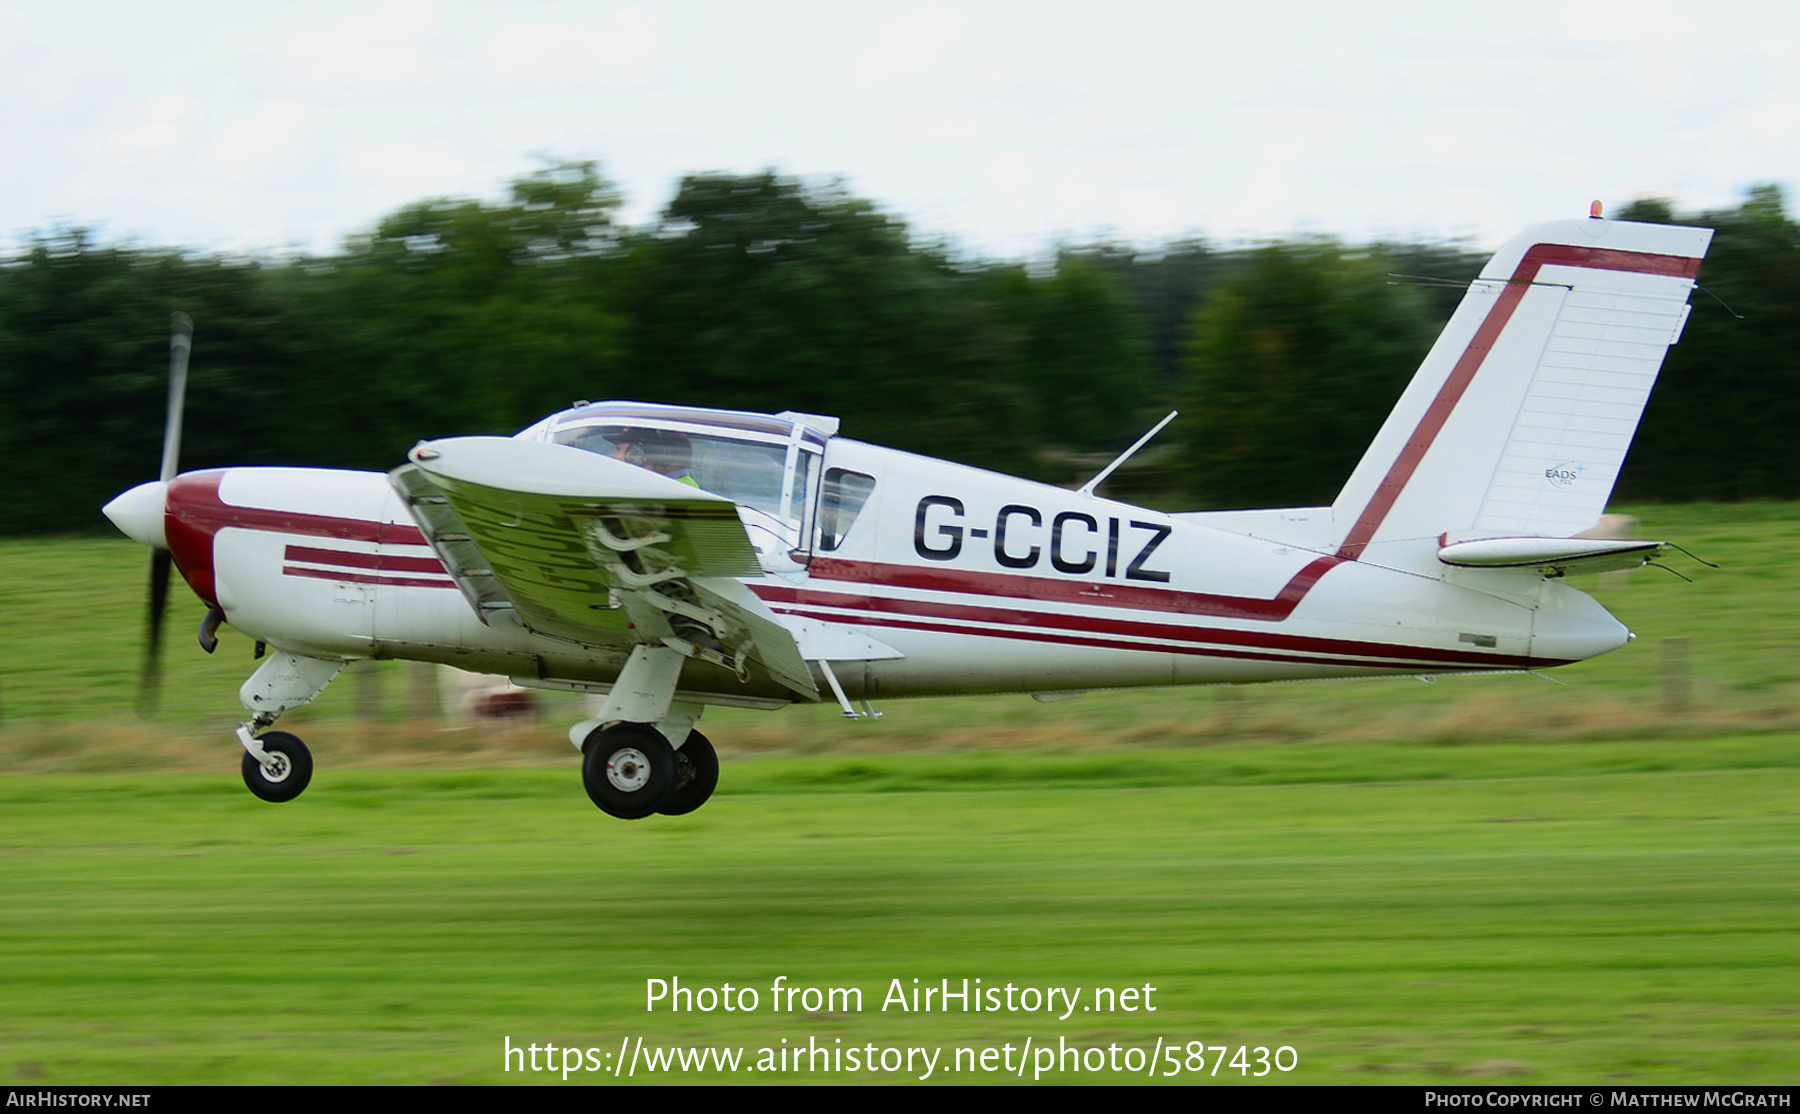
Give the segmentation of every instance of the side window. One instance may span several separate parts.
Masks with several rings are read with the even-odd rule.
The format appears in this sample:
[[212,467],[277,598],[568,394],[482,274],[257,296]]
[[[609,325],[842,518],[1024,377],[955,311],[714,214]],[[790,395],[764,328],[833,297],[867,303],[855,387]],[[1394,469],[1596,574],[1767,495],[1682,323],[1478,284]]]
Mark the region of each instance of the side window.
[[875,480],[872,476],[839,468],[831,468],[825,472],[821,492],[818,522],[818,550],[824,552],[834,551],[840,547],[874,488]]

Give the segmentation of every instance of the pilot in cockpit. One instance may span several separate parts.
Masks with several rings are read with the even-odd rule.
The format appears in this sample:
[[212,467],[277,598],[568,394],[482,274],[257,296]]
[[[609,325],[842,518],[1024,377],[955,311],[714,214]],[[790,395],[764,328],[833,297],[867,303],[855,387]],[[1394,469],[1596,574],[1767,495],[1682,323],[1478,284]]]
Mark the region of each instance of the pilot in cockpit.
[[693,451],[689,436],[677,431],[642,427],[623,427],[604,431],[603,438],[614,446],[612,457],[650,470],[681,483],[698,488],[699,484],[691,474]]

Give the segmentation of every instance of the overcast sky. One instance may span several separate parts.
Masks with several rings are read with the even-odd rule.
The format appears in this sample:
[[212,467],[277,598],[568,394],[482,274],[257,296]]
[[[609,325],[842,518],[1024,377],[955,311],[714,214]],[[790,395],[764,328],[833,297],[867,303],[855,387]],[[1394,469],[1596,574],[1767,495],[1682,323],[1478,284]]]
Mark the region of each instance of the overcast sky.
[[651,221],[685,172],[764,170],[844,182],[926,235],[949,237],[968,252],[1013,258],[1042,254],[1056,241],[1109,237],[1149,244],[1192,233],[1219,240],[1323,231],[1353,239],[1467,237],[1488,248],[1531,222],[1584,215],[1589,201],[1666,195],[1684,210],[1734,204],[1752,182],[1800,182],[1800,5],[1679,0],[1512,0],[1505,4],[1158,2],[745,0],[472,4],[435,1],[0,3],[0,239],[68,223],[97,227],[106,238],[199,249],[327,252],[404,203],[441,195],[495,200],[544,158],[597,160],[627,196],[626,221]]

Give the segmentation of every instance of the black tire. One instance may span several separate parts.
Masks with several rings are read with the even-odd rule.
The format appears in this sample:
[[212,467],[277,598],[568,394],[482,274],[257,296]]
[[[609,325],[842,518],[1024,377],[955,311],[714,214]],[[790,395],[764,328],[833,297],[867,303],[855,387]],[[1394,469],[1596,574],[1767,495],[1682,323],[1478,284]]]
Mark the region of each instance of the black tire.
[[590,798],[602,811],[620,819],[639,819],[653,814],[677,784],[678,766],[674,750],[658,730],[645,724],[622,723],[595,730],[584,745],[583,782]]
[[275,771],[266,770],[258,760],[247,752],[243,756],[242,775],[246,785],[257,798],[274,803],[287,802],[299,796],[309,784],[313,769],[312,759],[307,748],[298,737],[286,732],[272,731],[259,736],[257,740],[265,752],[274,759]]
[[675,752],[678,768],[676,784],[656,811],[664,815],[684,815],[697,809],[709,799],[717,785],[719,773],[718,759],[714,748],[708,739],[698,731],[690,731],[682,747]]

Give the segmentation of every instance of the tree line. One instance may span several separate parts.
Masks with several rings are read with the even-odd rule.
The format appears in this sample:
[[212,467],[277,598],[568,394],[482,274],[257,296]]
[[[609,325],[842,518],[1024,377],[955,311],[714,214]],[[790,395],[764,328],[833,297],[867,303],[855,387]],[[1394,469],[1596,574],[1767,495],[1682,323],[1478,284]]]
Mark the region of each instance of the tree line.
[[[839,415],[851,437],[1062,483],[1080,481],[1172,407],[1184,416],[1112,491],[1190,508],[1329,502],[1486,257],[1455,244],[1349,244],[1322,237],[1226,248],[1191,240],[1145,249],[1109,244],[1064,247],[1050,264],[984,260],[914,237],[900,219],[843,190],[766,174],[689,176],[650,226],[622,226],[617,192],[592,163],[547,166],[516,181],[504,201],[434,200],[403,207],[329,256],[276,260],[214,256],[100,240],[78,227],[38,233],[0,267],[0,441],[15,492],[0,530],[15,534],[100,528],[99,505],[154,473],[161,454],[169,313],[181,309],[196,321],[182,468],[274,463],[387,470],[420,438],[514,431],[577,399],[623,398],[766,411],[789,409]],[[1622,498],[1671,499],[1800,496],[1793,333],[1800,332],[1800,236],[1777,189],[1759,186],[1734,210],[1678,215],[1663,201],[1635,202],[1620,217],[1702,224],[1718,229],[1683,342],[1671,352],[1620,485]]]

